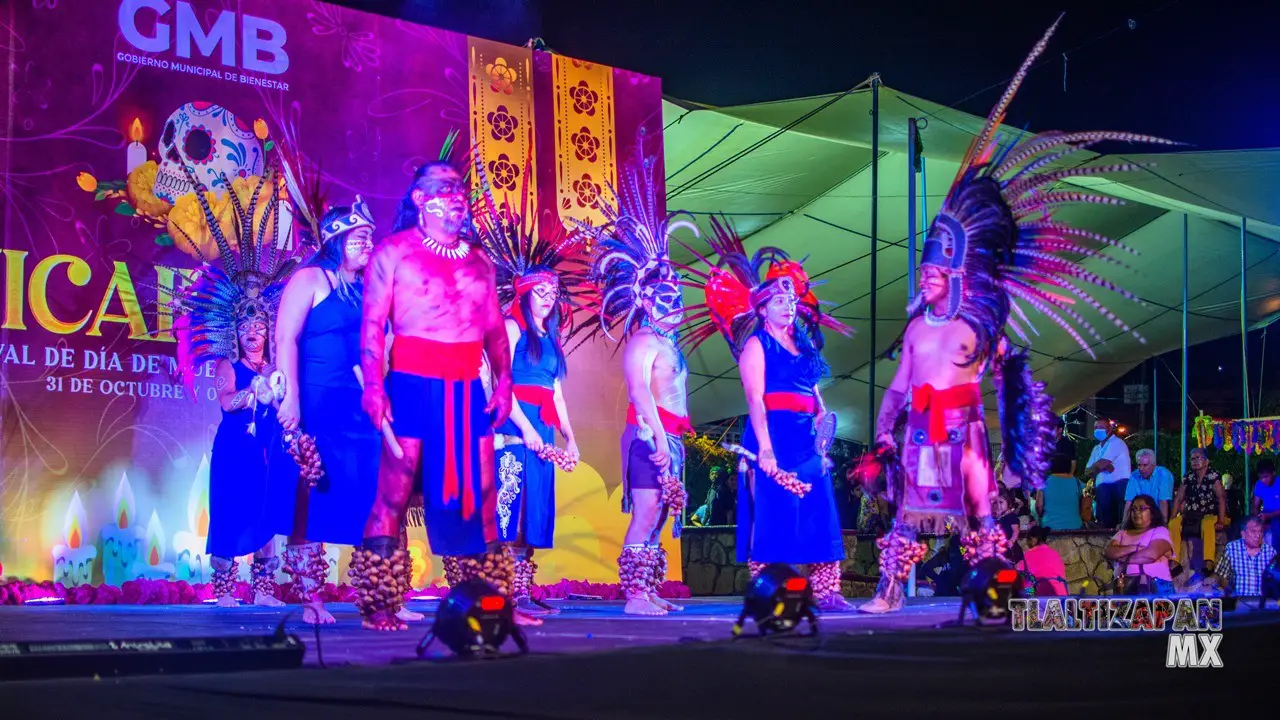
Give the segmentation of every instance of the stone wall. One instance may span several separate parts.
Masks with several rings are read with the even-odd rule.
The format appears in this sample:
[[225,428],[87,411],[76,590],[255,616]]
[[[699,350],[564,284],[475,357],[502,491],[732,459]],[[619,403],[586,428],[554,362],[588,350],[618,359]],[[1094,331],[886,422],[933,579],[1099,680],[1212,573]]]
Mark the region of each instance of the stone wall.
[[[749,575],[746,565],[737,563],[735,527],[686,527],[682,532],[683,579],[694,596],[741,595],[747,586]],[[1112,533],[1103,531],[1055,532],[1050,538],[1050,543],[1061,555],[1066,566],[1068,587],[1071,594],[1096,594],[1112,580],[1112,572],[1102,553]],[[860,535],[850,532],[843,536],[846,557],[842,564],[844,579],[844,594],[849,597],[871,597],[879,574],[878,561],[879,552],[873,535]],[[930,547],[925,562],[946,545],[946,537],[922,536],[921,540]]]

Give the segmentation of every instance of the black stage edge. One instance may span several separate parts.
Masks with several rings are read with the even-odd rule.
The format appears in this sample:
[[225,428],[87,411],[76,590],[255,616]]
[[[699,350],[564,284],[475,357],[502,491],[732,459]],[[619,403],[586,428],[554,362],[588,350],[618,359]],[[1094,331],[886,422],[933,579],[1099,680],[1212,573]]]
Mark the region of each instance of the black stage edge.
[[870,630],[824,632],[819,643],[800,637],[691,642],[642,648],[562,654],[534,654],[504,660],[412,662],[408,636],[404,662],[381,666],[356,666],[173,677],[155,676],[96,681],[58,680],[0,683],[0,715],[6,718],[161,718],[243,720],[250,718],[362,719],[423,718],[599,719],[604,718],[804,718],[820,712],[835,717],[1072,717],[1076,718],[1225,717],[1248,701],[1259,709],[1275,707],[1255,702],[1265,693],[1274,698],[1275,661],[1280,644],[1280,612],[1230,614],[1219,646],[1224,668],[1166,669],[1167,636],[1161,633],[1031,633],[951,627],[893,631]]

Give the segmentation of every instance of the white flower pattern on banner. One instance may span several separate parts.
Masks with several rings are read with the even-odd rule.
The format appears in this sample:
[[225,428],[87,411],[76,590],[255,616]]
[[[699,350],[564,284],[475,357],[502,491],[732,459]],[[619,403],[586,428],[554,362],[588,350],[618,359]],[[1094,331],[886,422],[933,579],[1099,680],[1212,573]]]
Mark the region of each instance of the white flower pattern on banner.
[[351,30],[343,21],[343,12],[341,8],[312,0],[313,11],[306,14],[311,25],[313,34],[320,36],[338,34],[342,40],[341,51],[343,66],[360,73],[366,67],[378,67],[380,63],[380,49],[376,35],[370,32]]

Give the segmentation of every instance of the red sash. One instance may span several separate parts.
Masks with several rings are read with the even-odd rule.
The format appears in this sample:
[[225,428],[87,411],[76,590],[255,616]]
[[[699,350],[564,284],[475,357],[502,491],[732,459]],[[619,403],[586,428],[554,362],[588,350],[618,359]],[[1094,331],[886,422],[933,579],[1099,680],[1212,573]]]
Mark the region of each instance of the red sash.
[[[443,493],[442,501],[448,503],[462,495],[463,519],[470,519],[476,512],[476,499],[473,491],[470,440],[472,436],[471,417],[471,381],[478,379],[482,362],[483,344],[479,341],[449,343],[409,336],[396,336],[393,342],[391,356],[391,370],[444,381],[444,425],[445,459]],[[459,423],[455,413],[454,382],[463,382],[463,409],[461,430],[464,446],[461,460],[462,478],[458,476],[455,435]]]
[[946,425],[946,411],[972,407],[981,404],[981,393],[979,384],[973,383],[939,390],[927,383],[912,389],[911,404],[913,412],[927,413],[928,431],[929,441],[934,444],[945,442],[948,436]]
[[[694,430],[687,416],[678,416],[659,406],[657,410],[664,430],[671,435],[679,436]],[[634,406],[629,404],[626,424],[638,426],[637,415]]]
[[539,407],[539,416],[544,423],[559,430],[561,429],[560,421],[554,401],[554,389],[535,385],[515,385],[513,389],[515,397],[517,401],[534,405]]
[[764,402],[766,410],[787,411],[812,415],[816,415],[818,411],[817,399],[813,394],[790,392],[772,392],[764,394]]

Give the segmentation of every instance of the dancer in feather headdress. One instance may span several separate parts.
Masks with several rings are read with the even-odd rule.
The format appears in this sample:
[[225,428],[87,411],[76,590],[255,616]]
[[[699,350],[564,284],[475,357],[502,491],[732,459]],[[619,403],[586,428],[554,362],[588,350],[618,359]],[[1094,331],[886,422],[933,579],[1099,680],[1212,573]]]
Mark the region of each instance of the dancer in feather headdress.
[[820,609],[834,611],[852,609],[842,596],[840,563],[845,555],[827,451],[833,439],[836,418],[825,409],[818,384],[828,370],[823,354],[822,326],[850,335],[852,330],[822,312],[804,267],[778,248],[763,247],[750,257],[730,225],[713,217],[710,244],[717,262],[699,256],[702,267],[683,267],[694,279],[687,282],[704,290],[705,305],[690,307],[692,321],[706,314],[712,321],[687,336],[692,346],[719,330],[738,361],[750,420],[744,432],[739,463],[737,554],[739,562],[748,563],[753,577],[769,563],[808,565],[811,586]]
[[[476,152],[475,172],[481,187],[475,215],[478,239],[494,264],[499,302],[505,313],[505,326],[512,353],[513,404],[510,419],[495,431],[498,534],[514,561],[513,593],[517,611],[533,614],[555,613],[551,607],[531,600],[530,591],[537,568],[532,559],[534,550],[553,546],[556,504],[555,477],[557,465],[571,471],[580,458],[562,388],[567,362],[562,340],[580,296],[587,290],[583,235],[577,231],[567,232],[558,219],[540,229],[536,220],[536,208],[530,206],[527,182],[522,187],[517,205],[508,198],[500,205],[495,203],[482,161]],[[554,444],[558,429],[566,442],[563,451]],[[532,168],[527,162],[524,175],[527,180]]]
[[[902,584],[924,552],[916,532],[941,532],[949,519],[968,519],[970,529],[962,541],[969,563],[1003,552],[1007,539],[992,520],[989,497],[995,490],[979,383],[989,368],[996,374],[1006,466],[1028,486],[1042,486],[1053,445],[1049,423],[1050,401],[1042,383],[1032,382],[1026,350],[1012,347],[1005,335],[1006,325],[1026,343],[1034,330],[1022,304],[1047,316],[1093,355],[1081,332],[1101,341],[1099,334],[1072,306],[1078,301],[1089,305],[1126,332],[1130,329],[1076,283],[1090,284],[1134,297],[1082,267],[1073,257],[1106,257],[1093,245],[1118,246],[1114,241],[1065,225],[1053,215],[1060,206],[1075,202],[1119,204],[1118,200],[1057,187],[1061,180],[1137,168],[1126,165],[1059,169],[1061,160],[1080,149],[1108,140],[1167,143],[1155,138],[1119,132],[1049,132],[1001,149],[997,132],[1015,92],[1056,29],[1060,16],[1027,57],[971,146],[926,239],[921,262],[920,291],[910,304],[898,371],[884,395],[877,423],[875,448],[862,476],[866,481],[881,465],[903,465],[906,481],[891,499],[898,507],[892,532],[881,540],[880,581],[875,598],[861,610],[884,613],[902,607]],[[896,440],[894,430],[909,400],[904,437]]]
[[212,579],[219,606],[234,606],[235,558],[254,552],[252,572],[255,604],[278,606],[274,573],[279,564],[272,546],[276,523],[268,500],[267,445],[279,436],[275,405],[282,395],[283,379],[274,370],[271,338],[284,281],[295,266],[296,258],[284,258],[275,245],[281,231],[276,166],[272,163],[246,199],[229,190],[236,234],[234,240],[225,236],[201,188],[197,189],[208,227],[221,253],[217,264],[205,263],[192,283],[168,308],[179,316],[175,322],[180,367],[189,384],[198,364],[215,361],[215,386],[223,414],[212,447],[210,467],[210,519],[207,550],[212,557]]
[[678,538],[685,499],[683,486],[684,452],[682,436],[692,429],[688,416],[686,391],[687,363],[678,346],[677,330],[685,317],[679,279],[668,257],[668,237],[679,226],[692,226],[660,212],[653,162],[638,158],[623,179],[621,195],[601,204],[608,223],[601,228],[588,228],[599,245],[590,273],[598,295],[592,308],[597,315],[586,328],[590,336],[620,333],[624,342],[624,374],[630,401],[626,427],[621,440],[623,483],[623,512],[632,514],[619,561],[620,578],[626,598],[625,613],[657,616],[682,608],[659,597],[657,586],[666,579],[667,556],[659,541],[668,515],[673,520],[673,535]]
[[[393,437],[382,448],[375,501],[366,524],[362,546],[353,555],[349,576],[365,587],[356,601],[367,628],[379,630],[408,629],[397,616],[409,585],[411,562],[399,536],[417,477],[421,477],[427,535],[431,548],[466,577],[482,577],[506,595],[511,588],[511,562],[498,543],[492,428],[503,425],[510,413],[512,398],[509,343],[495,285],[494,265],[474,245],[470,227],[469,184],[453,164],[443,160],[424,164],[413,176],[392,233],[375,248],[366,273],[362,325],[363,407],[374,425]],[[492,398],[487,402],[480,372],[486,355],[494,378]],[[393,336],[388,373],[385,369],[388,322]]]

